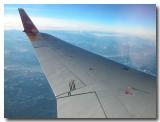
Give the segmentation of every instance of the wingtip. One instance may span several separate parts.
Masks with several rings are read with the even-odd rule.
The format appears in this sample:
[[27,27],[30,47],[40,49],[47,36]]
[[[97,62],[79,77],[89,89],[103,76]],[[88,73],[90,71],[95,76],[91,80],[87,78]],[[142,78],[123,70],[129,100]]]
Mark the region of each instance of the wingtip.
[[23,10],[24,12],[24,9],[22,8],[18,8],[19,11]]
[[21,19],[24,29],[24,31],[23,32],[35,34],[39,32],[38,30],[29,17],[23,8],[18,8],[18,9]]

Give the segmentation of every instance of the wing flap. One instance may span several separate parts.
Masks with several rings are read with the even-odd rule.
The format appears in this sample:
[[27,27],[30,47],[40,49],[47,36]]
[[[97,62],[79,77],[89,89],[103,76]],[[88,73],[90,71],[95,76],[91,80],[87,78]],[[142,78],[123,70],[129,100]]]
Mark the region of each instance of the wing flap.
[[[94,92],[88,92],[90,93],[81,94],[77,94],[73,96],[67,97],[68,96],[61,98],[57,99],[57,109],[59,110],[58,115],[59,118],[105,118],[107,117],[103,111],[103,109],[102,109],[100,104]],[[87,101],[92,101],[90,102],[85,102]],[[65,109],[62,108],[65,106]]]

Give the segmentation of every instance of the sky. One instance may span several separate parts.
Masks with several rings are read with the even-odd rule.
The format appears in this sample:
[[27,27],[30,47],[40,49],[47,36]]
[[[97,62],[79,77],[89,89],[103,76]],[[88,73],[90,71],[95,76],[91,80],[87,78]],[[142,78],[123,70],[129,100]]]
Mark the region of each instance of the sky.
[[94,4],[96,5],[84,4],[86,5],[81,4],[77,5],[72,4],[64,5],[66,4],[42,5],[34,5],[28,4],[22,5],[18,4],[20,5],[5,5],[5,30],[22,29],[23,29],[21,21],[18,12],[17,8],[24,8],[27,13],[38,28],[38,29],[47,30],[68,30],[89,31],[93,31],[112,32],[125,33],[138,35],[149,36],[155,36],[156,34],[156,5],[153,4],[149,5],[126,5],[119,4],[115,5],[111,5],[113,4],[108,5]]

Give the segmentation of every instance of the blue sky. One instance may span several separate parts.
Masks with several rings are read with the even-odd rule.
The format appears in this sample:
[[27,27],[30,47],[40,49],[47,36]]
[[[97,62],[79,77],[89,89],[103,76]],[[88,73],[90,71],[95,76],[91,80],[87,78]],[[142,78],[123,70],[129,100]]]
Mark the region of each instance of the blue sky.
[[[101,4],[90,5],[84,4],[86,5],[60,5],[56,4],[52,5],[31,5],[27,4],[29,5],[5,5],[5,16],[9,16],[13,17],[14,16],[18,18],[19,17],[18,13],[17,8],[24,8],[29,15],[31,17],[38,18],[39,20],[43,18],[43,21],[40,23],[47,26],[46,27],[45,29],[50,26],[46,24],[50,24],[53,28],[54,24],[58,26],[61,24],[64,26],[63,24],[65,23],[65,28],[67,25],[74,24],[83,27],[82,25],[84,25],[84,27],[93,29],[96,25],[97,28],[94,30],[98,29],[103,30],[103,29],[123,31],[132,33],[136,32],[141,33],[146,33],[146,35],[151,34],[149,33],[155,34],[156,30],[156,5],[124,5],[120,4],[114,5],[99,5]],[[52,19],[57,20],[52,22],[47,21],[50,19],[51,21]],[[77,26],[73,26],[78,28],[80,28]],[[45,17],[45,22],[44,20]]]

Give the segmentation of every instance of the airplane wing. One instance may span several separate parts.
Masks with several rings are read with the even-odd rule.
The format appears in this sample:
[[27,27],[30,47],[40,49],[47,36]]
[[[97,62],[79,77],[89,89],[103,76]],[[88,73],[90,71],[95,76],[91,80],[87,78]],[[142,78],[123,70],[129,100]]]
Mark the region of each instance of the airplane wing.
[[157,118],[157,111],[156,107],[157,103],[157,94],[156,90],[157,86],[156,77],[151,76],[146,74],[127,67],[121,64],[114,62],[103,57],[90,52],[75,46],[53,36],[43,33],[39,32],[35,26],[22,8],[20,8],[19,11],[22,21],[24,27],[24,31],[27,35],[34,49],[35,49],[36,55],[40,63],[46,77],[52,89],[56,96],[57,100],[57,106],[58,118]]

